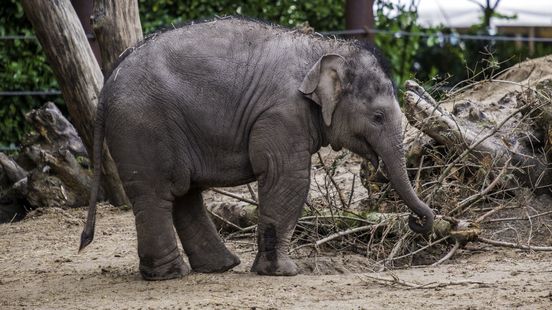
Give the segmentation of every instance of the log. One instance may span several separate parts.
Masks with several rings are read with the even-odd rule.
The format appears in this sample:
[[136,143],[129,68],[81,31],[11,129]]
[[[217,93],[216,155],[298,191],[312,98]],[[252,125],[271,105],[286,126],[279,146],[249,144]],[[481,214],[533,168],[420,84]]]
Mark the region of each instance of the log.
[[0,180],[0,222],[7,222],[20,219],[24,217],[28,208],[33,209],[37,208],[54,207],[68,208],[85,206],[88,201],[91,182],[91,175],[84,145],[78,135],[76,130],[53,103],[48,103],[39,109],[30,111],[26,116],[26,120],[34,127],[34,131],[25,137],[22,147],[15,160],[0,152]]
[[[359,228],[367,228],[365,230],[384,228],[388,229],[387,235],[401,235],[406,231],[408,226],[407,222],[408,214],[400,213],[384,213],[372,211],[348,210],[339,210],[321,209],[314,213],[305,209],[299,220],[298,229],[303,225],[316,223],[317,232],[323,236],[336,229],[342,232],[349,231]],[[206,209],[211,213],[211,217],[219,231],[228,233],[244,231],[257,224],[258,220],[257,206],[246,203],[219,202],[205,204]],[[437,216],[434,223],[433,233],[437,239],[448,237],[462,244],[476,240],[482,231],[478,224],[465,220],[460,220],[449,217]],[[344,236],[347,235],[339,232],[335,235]],[[334,229],[327,229],[329,225]]]
[[31,111],[25,115],[26,121],[33,126],[37,134],[34,138],[35,139],[34,143],[40,143],[41,145],[49,150],[67,150],[76,156],[87,156],[87,152],[85,147],[75,128],[63,115],[54,103],[48,101],[43,107]]
[[91,175],[85,147],[71,123],[64,117],[59,109],[50,101],[40,108],[29,112],[26,116],[27,121],[34,127],[35,131],[26,138],[18,159],[25,162],[30,169],[28,179],[26,183],[25,191],[20,190],[21,194],[26,198],[27,202],[32,208],[48,207],[81,207],[87,204],[89,196],[89,188],[91,184]]
[[[79,20],[69,0],[46,1],[42,0],[23,0],[22,3],[25,14],[32,24],[38,39],[44,49],[49,62],[62,91],[63,97],[76,128],[86,147],[88,153],[92,154],[93,131],[96,108],[100,91],[103,84],[103,77],[98,64],[88,43],[87,38]],[[104,176],[103,183],[111,202],[115,205],[130,204],[125,194],[117,173],[116,167],[108,152],[104,150],[102,159]]]
[[514,94],[508,93],[496,101],[484,102],[475,102],[471,100],[455,100],[447,111],[446,104],[437,103],[423,88],[413,81],[406,81],[406,91],[404,97],[406,105],[405,113],[411,124],[438,142],[446,146],[450,150],[463,156],[468,154],[482,161],[492,159],[495,166],[500,167],[511,161],[513,165],[519,167],[514,172],[523,185],[531,188],[539,193],[550,192],[552,185],[552,176],[547,168],[546,154],[536,152],[535,146],[543,142],[537,140],[527,141],[527,139],[539,135],[526,133],[534,131],[532,122],[524,120],[524,111],[529,110],[535,113],[528,105],[519,104],[515,98]]
[[142,40],[143,36],[138,8],[138,4],[136,0],[122,0],[118,1],[104,0],[94,0],[94,13],[91,19],[95,36],[100,46],[102,61],[102,69],[105,78],[109,77],[112,71],[115,67],[121,54],[130,47],[134,46],[138,42]]
[[0,223],[6,223],[22,219],[26,213],[24,206],[24,196],[20,193],[26,191],[26,187],[28,172],[23,169],[17,162],[6,155],[0,152]]

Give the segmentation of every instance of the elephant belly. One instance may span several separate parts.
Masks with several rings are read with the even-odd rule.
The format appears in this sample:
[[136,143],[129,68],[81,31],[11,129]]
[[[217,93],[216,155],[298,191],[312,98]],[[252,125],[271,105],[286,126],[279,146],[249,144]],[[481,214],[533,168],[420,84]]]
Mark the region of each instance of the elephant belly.
[[255,176],[252,169],[249,158],[248,153],[226,153],[220,150],[216,156],[206,156],[209,160],[205,162],[203,167],[198,167],[195,169],[191,179],[191,187],[227,187],[241,185],[249,183],[255,180]]

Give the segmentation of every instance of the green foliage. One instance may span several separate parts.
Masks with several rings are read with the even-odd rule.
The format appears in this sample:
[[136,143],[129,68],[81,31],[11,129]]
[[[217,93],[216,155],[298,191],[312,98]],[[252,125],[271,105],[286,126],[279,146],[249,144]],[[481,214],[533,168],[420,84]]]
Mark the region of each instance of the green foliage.
[[[535,43],[535,53],[530,55],[525,43],[521,49],[512,42],[462,41],[445,39],[439,34],[452,32],[442,27],[424,28],[418,22],[417,8],[413,5],[395,4],[385,0],[376,0],[375,15],[376,28],[386,32],[375,35],[376,43],[390,61],[396,83],[401,87],[406,79],[413,78],[432,83],[443,83],[449,87],[468,78],[480,79],[529,57],[536,57],[552,53],[552,44]],[[245,1],[223,0],[138,0],[142,25],[146,34],[161,28],[167,28],[194,20],[208,19],[214,16],[243,15],[291,27],[308,22],[316,31],[343,30],[345,25],[344,0],[314,0],[310,1],[290,0],[259,0]],[[0,91],[40,90],[59,89],[38,40],[0,40]],[[63,104],[61,96],[0,97],[0,147],[19,142],[27,128],[24,121],[24,113],[48,100]],[[11,35],[34,36],[30,23],[26,20],[19,0],[4,0],[0,10],[0,36]],[[473,34],[481,34],[488,30],[483,22],[469,31]],[[493,11],[493,18],[512,18],[516,16],[505,16]],[[392,35],[401,31],[417,34],[412,36]]]
[[391,34],[403,31],[417,33],[423,31],[417,22],[418,18],[417,8],[412,2],[409,6],[400,3],[396,4],[386,1],[380,0],[376,1],[375,20],[376,29],[383,30],[390,33],[383,33],[375,35],[375,43],[383,52],[387,57],[390,62],[395,79],[395,82],[401,86],[406,79],[411,78],[410,74],[412,61],[417,53],[420,46],[420,38],[416,37],[396,35]]
[[310,25],[318,31],[344,29],[344,0],[315,0],[311,1],[291,0],[280,0],[272,1],[266,0],[244,1],[222,0],[211,1],[207,0],[189,0],[185,1],[169,0],[158,1],[144,0],[139,0],[140,15],[145,33],[151,32],[161,27],[168,27],[188,22],[188,21],[206,19],[215,16],[240,15],[257,18],[290,27],[308,21]]
[[[0,91],[46,90],[58,88],[52,72],[46,61],[45,56],[40,45],[36,40],[18,39],[14,40],[0,40]],[[0,146],[5,145],[19,141],[27,128],[24,119],[24,114],[29,110],[36,107],[47,100],[56,100],[59,104],[61,99],[54,97],[45,97],[41,98],[27,96],[23,97],[5,96],[0,98]],[[0,8],[0,36],[13,35],[33,36],[32,28],[24,16],[22,7],[19,0],[5,0]]]
[[[429,85],[437,85],[446,87],[451,87],[465,80],[475,81],[487,78],[501,70],[527,59],[552,54],[552,43],[535,43],[535,49],[534,54],[530,54],[526,43],[519,47],[513,42],[499,41],[495,42],[486,40],[476,41],[467,40],[463,41],[459,40],[451,30],[442,26],[426,28],[421,26],[418,22],[417,10],[416,5],[394,4],[384,0],[376,0],[375,20],[376,28],[386,32],[375,35],[376,44],[390,60],[396,83],[402,87],[406,79],[415,78]],[[466,34],[479,35],[487,35],[488,28],[482,18],[480,23],[473,26]],[[497,12],[492,12],[492,18],[511,19],[516,17],[503,15]],[[412,36],[402,35],[393,35],[387,32],[395,33],[400,31],[412,33]],[[446,39],[443,34],[451,36]]]
[[[244,1],[220,0],[163,0],[159,1],[149,0],[139,0],[140,14],[144,32],[148,33],[160,28],[181,24],[193,20],[211,18],[216,15],[220,16],[240,14],[292,27],[307,20],[318,31],[338,29],[343,29],[344,25],[343,0],[315,0],[311,1],[289,0],[270,1],[266,0]],[[13,91],[58,89],[57,83],[51,70],[47,63],[43,50],[37,40],[17,40],[0,40],[0,91]],[[64,105],[61,96],[5,96],[0,98],[0,148],[13,144],[17,144],[28,129],[24,119],[25,113],[49,100]],[[25,17],[19,0],[4,0],[0,9],[0,36],[13,35],[33,36],[32,27]]]

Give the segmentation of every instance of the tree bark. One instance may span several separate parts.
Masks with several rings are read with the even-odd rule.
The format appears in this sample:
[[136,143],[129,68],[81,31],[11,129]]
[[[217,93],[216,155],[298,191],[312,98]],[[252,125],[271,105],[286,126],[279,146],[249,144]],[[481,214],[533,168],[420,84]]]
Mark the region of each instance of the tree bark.
[[[74,124],[87,149],[88,154],[92,154],[93,131],[96,108],[100,91],[103,84],[103,76],[76,13],[69,0],[23,0],[22,3],[25,14],[32,24],[38,39],[44,49],[49,62],[62,91],[63,97]],[[105,175],[103,184],[111,202],[115,205],[129,204],[119,179],[115,165],[108,152],[104,150],[102,158]]]
[[122,0],[118,1],[104,0],[96,0],[94,3],[94,14],[91,19],[95,35],[100,45],[102,60],[102,70],[106,79],[108,78],[115,66],[120,55],[127,49],[143,39],[143,35],[141,25],[138,8],[138,4],[136,0]]
[[[350,30],[365,29],[374,29],[374,16],[373,12],[374,0],[347,0],[345,6],[346,29]],[[374,35],[369,33],[365,36],[358,36],[359,39],[366,38],[373,42],[374,40]]]

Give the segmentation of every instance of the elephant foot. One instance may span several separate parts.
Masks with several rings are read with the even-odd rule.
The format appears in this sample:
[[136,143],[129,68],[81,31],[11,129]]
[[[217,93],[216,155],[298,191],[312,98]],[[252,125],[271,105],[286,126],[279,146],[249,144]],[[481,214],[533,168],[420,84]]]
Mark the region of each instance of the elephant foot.
[[297,266],[288,255],[284,255],[273,252],[264,252],[266,253],[259,252],[257,255],[250,272],[255,272],[260,275],[281,276],[294,276],[298,274],[299,270]]
[[168,261],[159,260],[142,258],[140,261],[140,267],[139,265],[140,272],[144,280],[151,281],[156,281],[173,279],[182,277],[190,272],[190,267],[185,263],[180,255],[179,255]]
[[196,272],[203,273],[221,273],[226,271],[240,264],[240,259],[235,255],[225,248],[222,253],[210,253],[205,255],[199,256],[188,256],[189,260],[192,270]]

